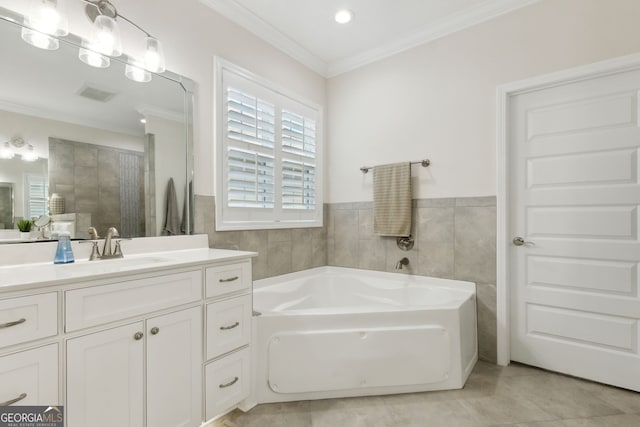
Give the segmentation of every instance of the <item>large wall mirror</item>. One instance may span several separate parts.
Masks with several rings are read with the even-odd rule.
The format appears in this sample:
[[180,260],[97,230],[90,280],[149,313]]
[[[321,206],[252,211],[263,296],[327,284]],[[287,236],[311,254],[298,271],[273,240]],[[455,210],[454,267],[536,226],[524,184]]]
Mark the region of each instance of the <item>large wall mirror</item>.
[[[108,227],[115,226],[122,236],[135,237],[190,233],[192,225],[192,135],[193,82],[170,71],[151,75],[151,81],[144,83],[125,78],[125,59],[112,58],[109,68],[89,67],[78,59],[78,37],[63,37],[58,50],[41,50],[21,41],[21,16],[0,7],[0,49],[3,59],[0,69],[0,182],[5,190],[0,198],[0,243],[9,243],[12,239],[10,232],[21,218],[32,219],[45,214],[54,219],[47,227],[54,230],[57,225],[71,228],[73,238],[87,238],[86,225],[90,224],[103,234]],[[167,211],[171,212],[167,234],[165,227]],[[43,237],[32,232],[32,240]]]

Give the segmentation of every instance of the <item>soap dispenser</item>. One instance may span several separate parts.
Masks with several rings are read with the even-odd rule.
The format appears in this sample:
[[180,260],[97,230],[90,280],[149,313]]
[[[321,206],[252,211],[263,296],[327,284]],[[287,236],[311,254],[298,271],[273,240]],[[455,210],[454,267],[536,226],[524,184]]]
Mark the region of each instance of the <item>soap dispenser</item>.
[[69,232],[61,231],[59,234],[59,238],[56,252],[54,260],[54,264],[65,264],[74,262],[74,257],[71,245],[70,236]]

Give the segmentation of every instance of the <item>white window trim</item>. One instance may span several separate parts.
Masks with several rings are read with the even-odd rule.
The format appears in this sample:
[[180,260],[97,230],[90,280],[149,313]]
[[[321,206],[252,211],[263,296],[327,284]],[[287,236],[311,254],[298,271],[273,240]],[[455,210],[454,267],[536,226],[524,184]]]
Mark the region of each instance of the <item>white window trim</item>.
[[[213,87],[214,109],[214,128],[215,146],[213,164],[215,165],[214,176],[216,195],[215,211],[216,215],[216,230],[221,231],[319,227],[323,226],[323,183],[324,179],[323,156],[324,147],[323,128],[323,107],[300,96],[287,89],[249,71],[235,65],[219,57],[214,57],[214,83]],[[306,219],[297,219],[289,212],[283,212],[283,217],[273,220],[254,219],[236,220],[225,217],[226,210],[224,210],[226,197],[225,178],[223,171],[227,171],[224,139],[225,126],[223,121],[225,112],[223,76],[226,71],[285,97],[289,98],[311,109],[317,111],[316,132],[317,149],[316,154],[316,170],[318,174],[318,178],[316,182],[316,209],[305,213]]]

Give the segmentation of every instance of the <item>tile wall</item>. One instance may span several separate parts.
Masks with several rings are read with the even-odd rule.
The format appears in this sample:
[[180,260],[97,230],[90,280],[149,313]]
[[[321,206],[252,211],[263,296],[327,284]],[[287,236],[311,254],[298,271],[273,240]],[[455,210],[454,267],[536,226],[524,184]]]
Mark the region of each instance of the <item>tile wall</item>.
[[253,259],[253,276],[254,280],[327,265],[327,209],[325,209],[324,227],[318,228],[285,229],[277,230],[219,231],[215,231],[215,202],[213,196],[205,196],[195,195],[194,212],[194,233],[207,233],[209,237],[209,246],[213,248],[246,250],[259,252],[259,256]]
[[477,283],[478,331],[480,359],[496,362],[496,197],[429,199],[414,200],[413,234],[416,246],[406,253],[397,248],[395,238],[380,237],[373,234],[373,202],[325,204],[325,226],[321,228],[219,232],[215,231],[214,197],[196,195],[194,229],[196,233],[208,233],[210,247],[258,251],[260,255],[254,261],[254,278],[258,279],[326,265],[395,272],[396,261],[406,256],[411,262],[400,272],[404,273],[472,281]]

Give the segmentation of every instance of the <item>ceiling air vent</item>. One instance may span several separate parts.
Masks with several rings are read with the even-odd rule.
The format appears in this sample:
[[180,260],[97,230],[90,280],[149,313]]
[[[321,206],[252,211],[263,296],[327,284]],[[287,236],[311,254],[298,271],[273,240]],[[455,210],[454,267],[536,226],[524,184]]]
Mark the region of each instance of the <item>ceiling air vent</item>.
[[117,93],[97,88],[97,87],[87,84],[85,84],[78,90],[77,94],[82,97],[101,102],[107,102],[114,97]]

